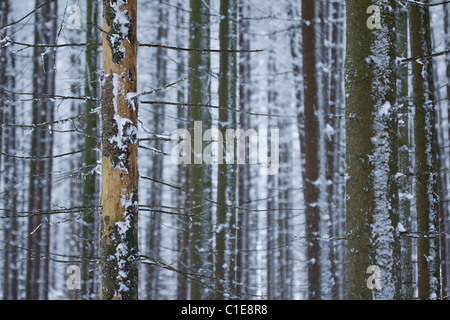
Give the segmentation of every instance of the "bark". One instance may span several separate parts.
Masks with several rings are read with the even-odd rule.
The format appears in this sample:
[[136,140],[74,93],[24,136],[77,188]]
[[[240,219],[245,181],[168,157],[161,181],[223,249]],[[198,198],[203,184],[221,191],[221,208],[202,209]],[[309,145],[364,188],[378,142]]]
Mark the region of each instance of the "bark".
[[[1,46],[0,49],[0,104],[0,126],[1,124],[0,131],[0,144],[3,140],[3,135],[4,113],[4,107],[6,100],[6,93],[4,89],[6,88],[8,83],[7,70],[7,64],[8,60],[7,59],[8,51],[6,46]],[[0,3],[0,23],[3,25],[7,25],[9,20],[9,1],[5,0]],[[7,36],[7,30],[6,30],[1,34],[2,38]],[[0,168],[2,163],[2,157],[0,157]]]
[[[239,210],[237,220],[237,225],[236,244],[237,248],[236,265],[236,294],[243,299],[247,298],[252,294],[250,280],[251,276],[250,267],[250,258],[252,245],[248,228],[249,229],[251,221],[250,212],[246,210]],[[239,110],[251,111],[251,98],[252,92],[250,86],[251,76],[250,53],[239,53]],[[248,208],[250,199],[250,191],[252,187],[250,169],[248,165],[244,165],[239,167],[238,184],[238,204],[239,208]],[[238,8],[241,19],[239,21],[239,49],[244,50],[250,50],[250,21],[246,19],[242,19],[242,17],[248,17],[250,13],[250,7],[248,1],[241,1]],[[246,114],[240,113],[239,122],[241,128],[245,129],[250,127],[250,120]],[[246,155],[248,155],[248,145],[246,145]],[[246,163],[248,164],[248,156],[246,156]]]
[[[343,118],[344,102],[343,78],[344,46],[344,28],[345,10],[341,5],[340,1],[335,1],[331,4],[330,25],[331,30],[330,75],[329,114],[326,120],[333,130],[331,136],[327,138],[328,143],[332,143],[326,148],[329,150],[328,157],[328,168],[333,167],[332,173],[328,172],[327,180],[332,180],[331,195],[330,215],[332,226],[331,238],[343,238],[345,230],[345,203],[344,199],[345,195],[345,184],[341,174],[344,172],[344,135],[345,131]],[[332,241],[332,255],[330,259],[333,264],[331,269],[335,287],[333,289],[333,297],[339,299],[343,299],[344,283],[344,264],[345,246],[343,241]]]
[[[322,181],[320,200],[321,205],[320,230],[321,238],[333,238],[334,234],[334,222],[337,217],[337,210],[335,194],[337,190],[335,182],[336,180],[337,163],[336,158],[340,157],[336,150],[338,131],[334,129],[339,125],[337,114],[338,106],[335,104],[340,100],[338,95],[339,89],[334,78],[339,77],[339,70],[335,68],[338,58],[338,52],[337,47],[341,44],[338,42],[339,28],[335,20],[333,3],[322,2],[319,17],[322,23],[322,29],[320,43],[322,53],[321,58],[321,67],[319,72],[321,79],[322,86],[319,92],[322,92],[323,117],[320,124],[323,140],[324,155],[326,159],[322,159],[321,168],[321,174],[326,179]],[[321,241],[321,299],[334,299],[337,295],[337,284],[334,241]]]
[[[397,139],[398,157],[398,167],[400,175],[398,180],[399,190],[399,221],[406,231],[411,232],[412,228],[411,201],[412,188],[411,179],[411,166],[410,155],[411,151],[410,130],[410,118],[408,80],[408,65],[399,66],[397,73],[397,97],[396,99],[398,107],[398,135]],[[412,249],[413,244],[410,237],[400,237],[401,257],[401,267],[400,274],[401,282],[396,289],[396,297],[399,299],[412,299],[414,294],[413,278]],[[408,11],[406,7],[398,6],[396,14],[397,44],[397,55],[404,57],[409,56],[408,43]]]
[[[345,295],[346,299],[393,299],[397,282],[396,265],[399,257],[394,247],[398,217],[394,179],[397,172],[396,145],[396,136],[397,132],[394,111],[396,90],[395,83],[395,33],[391,31],[395,28],[395,13],[396,1],[349,0],[346,4],[347,35],[346,64],[345,68],[346,76],[346,138],[347,146],[346,163],[347,167],[346,176],[346,230]],[[381,15],[381,29],[368,29],[367,22],[371,14],[365,14],[370,5],[378,5]],[[368,266],[377,266],[380,271],[381,289],[369,288],[367,281],[372,279],[367,272]]]
[[[279,198],[274,196],[279,189],[277,176],[273,175],[268,175],[267,180],[268,197],[267,206],[267,212],[266,216],[267,224],[267,255],[266,259],[267,267],[267,299],[279,299],[279,291],[278,287],[279,281],[279,275],[277,271],[280,270],[280,250],[277,241],[280,230],[278,229],[279,213]],[[267,93],[268,97],[267,98],[269,113],[280,114],[280,110],[277,109],[278,101],[278,94],[275,77],[277,73],[276,60],[276,55],[274,47],[272,46],[269,51],[268,64],[268,73],[269,73],[267,85],[268,88]],[[274,119],[269,118],[269,130],[278,127]],[[276,39],[275,35],[271,35],[269,39],[271,43],[276,43]]]
[[[98,248],[95,241],[98,237],[98,229],[99,221],[97,213],[93,207],[98,205],[98,176],[95,170],[97,163],[96,147],[98,134],[97,115],[93,111],[97,106],[95,102],[88,100],[85,104],[85,112],[87,113],[84,126],[85,138],[84,164],[82,188],[83,192],[83,205],[85,208],[83,216],[83,223],[81,229],[82,240],[81,253],[82,258],[81,273],[81,277],[84,282],[81,295],[83,300],[88,300],[93,299],[97,296],[96,275],[96,265],[94,260]],[[97,72],[99,68],[98,57],[98,50],[96,46],[87,46],[86,51],[85,78],[85,95],[89,97],[98,98],[99,94]],[[98,33],[94,26],[98,24],[99,1],[95,0],[88,0],[86,10],[87,29],[86,34],[86,43],[94,43],[98,42]]]
[[[305,111],[303,65],[303,55],[302,47],[303,49],[302,29],[300,21],[301,20],[301,16],[299,12],[300,6],[296,6],[296,0],[289,3],[287,10],[289,18],[293,23],[289,32],[290,48],[291,60],[293,75],[295,102],[295,111],[297,115],[297,123],[300,141],[301,158],[300,158],[302,181],[305,177],[305,145],[306,141],[305,136]],[[307,273],[309,269],[309,265],[307,263]],[[309,285],[308,283],[307,293],[308,295]],[[305,182],[303,180],[303,186],[305,186]]]
[[[211,204],[203,199],[212,199],[212,174],[210,165],[202,163],[201,154],[197,154],[197,150],[193,150],[192,157],[193,161],[189,167],[189,193],[188,204],[189,212],[192,216],[190,226],[190,267],[192,271],[200,275],[199,280],[212,276],[213,269],[211,239],[213,235],[211,230],[212,220],[212,211]],[[196,104],[207,104],[210,99],[210,58],[209,53],[191,52],[189,56],[189,103]],[[190,48],[210,48],[210,2],[191,0],[190,31]],[[202,146],[200,153],[204,150],[203,146],[202,137],[196,137],[192,132],[200,130],[204,132],[211,127],[211,116],[208,108],[196,107],[190,107],[188,111],[189,124],[188,129],[191,134],[193,149],[197,143]],[[190,299],[212,299],[212,292],[198,281],[192,281],[190,285]],[[198,127],[194,129],[197,123]]]
[[[149,256],[157,260],[161,260],[160,256],[162,237],[161,231],[162,217],[161,213],[153,212],[148,226],[149,234]],[[167,5],[160,0],[158,8],[158,26],[157,43],[167,43],[168,35],[168,14]],[[167,67],[166,56],[167,50],[158,47],[156,51],[157,71],[156,77],[157,84],[157,88],[161,88],[167,85]],[[147,299],[154,300],[157,298],[158,289],[160,285],[160,268],[151,266],[149,272],[147,282],[149,287],[147,290]],[[154,116],[152,120],[154,125],[154,132],[159,134],[164,132],[165,109],[163,105],[155,104]],[[157,155],[153,158],[150,176],[157,180],[161,181],[163,174],[163,156]],[[150,204],[155,207],[162,206],[162,192],[161,185],[153,184],[150,193]],[[156,139],[153,146],[157,150],[163,150],[163,141]],[[159,101],[164,101],[164,90],[156,94]]]
[[[70,170],[71,174],[69,180],[69,208],[76,208],[82,207],[83,203],[82,188],[82,180],[77,172],[81,168],[83,168],[83,159],[81,154],[76,154],[71,156],[70,161]],[[81,233],[81,228],[80,224],[76,223],[78,213],[71,212],[69,217],[72,222],[69,226],[69,231],[66,233],[65,240],[68,244],[65,248],[67,255],[80,256],[81,252],[81,245],[83,241],[79,242],[79,236]],[[82,78],[83,72],[80,58],[78,60],[80,53],[74,50],[70,50],[70,71],[68,71],[71,78],[76,79]],[[83,136],[79,134],[72,134],[70,137],[70,146],[76,150],[82,150],[84,147],[83,142]],[[70,112],[72,116],[83,114],[82,105],[79,101],[73,100],[70,106]],[[70,94],[73,96],[81,96],[81,84],[74,79],[70,84]],[[71,32],[68,36],[68,40],[72,43],[80,42],[80,34],[77,32]],[[70,300],[78,300],[80,297],[80,290],[68,290],[68,296]],[[84,128],[81,119],[77,119],[72,122],[71,129],[75,131],[79,128]]]
[[[450,243],[450,238],[448,234],[450,224],[448,212],[449,212],[448,203],[449,199],[448,196],[443,196],[441,204],[443,213],[442,224],[442,231],[447,233],[441,235],[441,252],[442,274],[442,294],[444,298],[450,296],[450,257],[449,253]],[[448,2],[445,6],[444,25],[446,37],[446,48],[450,48],[450,5]],[[449,114],[450,108],[450,54],[446,54],[446,74],[447,84],[446,88],[447,100],[447,114]],[[447,173],[444,174],[445,180],[445,184],[441,189],[444,193],[449,187],[449,178]],[[444,148],[444,153],[448,154],[448,148]],[[443,162],[449,157],[444,155],[443,157]],[[447,160],[442,168],[447,168]]]
[[[31,137],[31,156],[45,156],[45,159],[36,159],[30,160],[29,211],[39,213],[38,215],[30,216],[28,220],[28,245],[29,253],[27,263],[26,288],[26,298],[34,300],[48,300],[49,282],[49,263],[48,254],[50,246],[50,216],[44,214],[51,209],[52,179],[51,175],[53,163],[52,159],[53,139],[51,132],[52,125],[33,130]],[[34,124],[51,123],[54,118],[54,102],[39,99],[40,94],[52,96],[55,92],[55,52],[50,51],[46,52],[46,48],[34,47],[33,52],[33,91],[34,95],[32,120]],[[51,44],[55,43],[57,28],[57,2],[49,2],[35,13],[35,43],[39,44],[46,43]],[[46,2],[45,0],[37,0],[35,3],[36,7]]]
[[319,98],[319,80],[317,66],[320,55],[318,48],[320,44],[320,23],[318,23],[319,3],[315,1],[302,1],[302,34],[304,89],[304,131],[302,136],[304,140],[301,151],[305,160],[305,166],[303,179],[304,189],[306,229],[307,252],[306,254],[308,274],[308,300],[315,300],[321,298],[320,278],[320,243],[318,239],[320,235],[320,216],[321,210],[319,202],[320,198],[320,163],[321,165],[320,152],[321,143],[320,134],[320,125],[319,112],[323,112],[322,105],[320,105]]
[[[277,276],[278,280],[278,297],[282,300],[289,300],[293,298],[293,263],[292,240],[292,229],[291,225],[293,221],[292,210],[291,212],[292,204],[291,192],[292,188],[292,156],[291,152],[292,148],[292,143],[290,138],[291,130],[287,119],[277,120],[277,127],[281,129],[280,134],[280,166],[278,175],[276,176],[278,187],[272,194],[278,194],[278,212],[277,223],[278,235],[276,244],[279,252],[278,272]],[[277,114],[280,114],[281,110],[277,110]]]
[[[3,269],[3,300],[18,300],[19,264],[18,265],[19,225],[14,213],[17,209],[17,172],[16,159],[12,157],[5,157],[4,162],[3,182],[4,190],[4,204],[5,212],[8,217],[5,222],[3,240],[4,240]],[[14,128],[15,118],[15,113],[14,95],[5,93],[4,88],[14,91],[15,83],[15,79],[13,75],[15,68],[15,57],[7,47],[1,46],[0,51],[0,104],[1,108],[0,113],[0,124],[7,123],[11,125],[0,129],[2,135],[4,132],[4,137],[2,147],[4,153],[11,153],[16,147],[16,129]],[[0,23],[5,26],[8,23],[9,9],[9,1],[3,1],[0,5]],[[7,30],[5,30],[3,35],[7,36]]]
[[104,0],[103,5],[103,36],[103,61],[104,75],[102,93],[102,180],[101,200],[102,210],[100,253],[101,298],[105,300],[133,300],[138,298],[138,246],[137,227],[138,209],[137,126],[137,103],[132,97],[137,88],[137,78],[136,67],[137,47],[136,30],[137,0],[120,1]]
[[[224,153],[223,164],[218,165],[217,193],[216,234],[216,255],[215,268],[216,286],[215,299],[219,300],[231,297],[235,294],[235,270],[236,226],[236,209],[237,165],[227,163],[225,152]],[[236,110],[237,102],[236,98],[237,92],[237,63],[236,54],[224,53],[220,53],[219,104],[219,105]],[[238,9],[236,0],[221,0],[220,5],[220,13],[223,17],[220,23],[219,38],[221,50],[236,50],[237,46],[237,13]],[[236,129],[237,119],[236,113],[225,109],[219,109],[219,130],[224,138],[226,137],[226,129]],[[235,149],[232,158],[236,161]]]
[[[435,103],[432,59],[425,59],[419,62],[415,61],[412,66],[413,82],[413,104],[415,109],[414,124],[415,156],[416,199],[417,221],[417,231],[419,235],[417,252],[418,266],[418,299],[438,299],[441,295],[440,279],[439,232],[438,198],[437,169],[437,144]],[[411,56],[422,56],[431,54],[432,50],[429,7],[424,6],[411,6],[410,11]]]
[[[189,297],[189,282],[183,274],[188,270],[189,262],[189,236],[190,232],[189,228],[190,220],[188,216],[184,217],[180,216],[177,221],[178,232],[177,241],[178,255],[177,268],[180,272],[177,277],[177,300],[187,300]],[[176,39],[178,47],[185,47],[184,40],[185,36],[183,29],[185,22],[185,15],[183,9],[183,2],[180,0],[177,3],[176,17],[177,27]],[[186,57],[184,52],[178,50],[177,55],[177,78],[180,79],[184,77],[186,73]],[[180,164],[177,169],[178,170],[177,179],[177,185],[188,189],[188,178],[187,174],[188,170],[184,164]],[[183,108],[178,108],[177,113],[178,122],[177,129],[186,129],[185,122],[187,118],[187,111]],[[180,190],[177,193],[177,203],[179,208],[188,207],[186,194]],[[186,101],[186,87],[183,82],[178,85],[177,98],[179,102]]]

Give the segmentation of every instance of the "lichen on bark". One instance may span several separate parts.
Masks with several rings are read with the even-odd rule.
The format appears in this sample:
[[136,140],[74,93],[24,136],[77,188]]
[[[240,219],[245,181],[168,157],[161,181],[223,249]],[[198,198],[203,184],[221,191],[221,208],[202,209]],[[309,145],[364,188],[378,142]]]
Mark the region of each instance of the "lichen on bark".
[[139,256],[137,242],[137,228],[133,227],[137,224],[138,203],[137,194],[137,188],[134,188],[130,196],[131,200],[130,204],[123,209],[123,221],[115,222],[107,216],[102,220],[101,229],[102,236],[101,240],[100,251],[101,256],[105,257],[102,261],[103,279],[102,283],[101,298],[105,300],[131,300],[137,299],[137,287],[138,267]]
[[[130,167],[130,145],[132,144],[137,145],[137,129],[133,122],[127,118],[123,118],[118,114],[116,109],[117,99],[124,99],[120,95],[116,96],[114,92],[119,91],[117,87],[115,91],[114,85],[120,86],[119,83],[114,83],[114,77],[118,75],[111,74],[105,77],[102,93],[102,102],[103,100],[102,114],[103,136],[102,135],[103,152],[103,156],[110,159],[114,167],[118,167],[128,171]],[[135,103],[128,101],[122,101],[122,103],[127,104],[129,108],[135,109]],[[120,123],[117,122],[121,119]]]
[[128,97],[137,90],[136,77],[136,59],[137,53],[136,30],[137,0],[104,0],[103,23],[103,62],[104,76],[102,92],[102,178],[101,199],[102,211],[100,253],[101,299],[138,299],[138,252],[137,225],[138,203],[137,195],[138,185],[137,154],[138,143],[137,134],[137,107],[134,100]]
[[133,36],[131,18],[127,10],[120,10],[127,4],[127,0],[104,0],[105,23],[109,28],[106,38],[112,53],[113,61],[116,64],[120,64],[123,60],[125,56],[125,51],[122,44],[122,41],[127,40],[131,43]]
[[103,134],[102,138],[103,152],[103,156],[113,159],[114,157],[115,149],[114,145],[110,140],[110,138],[116,136],[118,132],[117,124],[114,118],[115,113],[114,106],[113,80],[113,74],[105,76],[104,83],[102,90],[102,122]]

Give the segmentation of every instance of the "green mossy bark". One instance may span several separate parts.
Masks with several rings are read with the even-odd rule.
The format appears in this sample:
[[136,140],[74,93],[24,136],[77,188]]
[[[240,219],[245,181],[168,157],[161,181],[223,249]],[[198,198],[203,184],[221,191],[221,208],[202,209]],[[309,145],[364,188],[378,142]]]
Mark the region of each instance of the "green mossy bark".
[[[190,192],[188,199],[189,213],[192,215],[190,225],[191,238],[190,243],[190,268],[205,277],[213,277],[212,256],[213,249],[210,240],[213,235],[212,224],[212,204],[204,200],[212,198],[212,171],[210,165],[195,163],[195,155],[193,152],[193,162],[188,167],[190,177],[188,183]],[[189,104],[207,104],[210,99],[210,54],[205,52],[189,52]],[[190,40],[189,44],[191,48],[210,48],[209,5],[209,0],[203,1],[191,0],[190,31]],[[195,106],[188,109],[189,126],[189,132],[194,133],[194,121],[202,121],[202,132],[211,128],[211,115],[209,109]],[[192,281],[190,287],[190,299],[211,299],[212,295],[211,290],[197,281]],[[192,134],[192,147],[195,142],[194,134]],[[199,142],[202,146],[202,152],[205,143]]]
[[[394,265],[398,258],[393,247],[393,238],[397,220],[395,184],[393,180],[396,173],[395,145],[397,132],[392,109],[395,105],[395,13],[396,1],[350,0],[346,2],[347,20],[346,81],[346,139],[347,143],[346,168],[346,251],[345,274],[345,299],[369,300],[385,296],[393,296],[391,284],[395,285]],[[378,134],[385,134],[389,169],[382,172],[375,172],[377,163],[386,153],[376,154],[376,143],[373,139]],[[377,265],[381,268],[382,278],[382,290],[370,290],[367,286],[367,280],[370,275],[365,272],[370,265]],[[370,30],[365,23],[370,15],[365,12],[370,5],[378,5],[381,10],[381,29]],[[391,108],[386,116],[376,122],[375,117],[379,114],[382,104],[390,102]],[[387,212],[390,216],[380,225],[374,226],[374,218]],[[377,207],[380,192],[385,198],[383,203],[389,202],[389,206],[383,209]],[[381,256],[378,251],[381,245],[391,257]],[[380,178],[387,179],[383,185],[375,185],[376,180]],[[376,125],[383,125],[386,129],[381,132]],[[381,234],[385,239],[377,238]]]
[[[98,131],[97,130],[97,114],[92,111],[97,107],[95,101],[86,101],[85,108],[86,113],[85,122],[85,143],[83,179],[83,204],[85,208],[83,215],[82,234],[83,243],[81,251],[82,257],[81,275],[84,282],[84,286],[82,286],[82,299],[91,299],[95,298],[95,273],[91,271],[95,268],[95,264],[93,261],[96,255],[95,249],[96,249],[95,239],[98,238],[98,231],[96,228],[96,215],[97,211],[93,207],[98,205],[97,188],[96,188],[98,176],[94,170],[97,164],[96,148]],[[86,76],[85,85],[85,96],[94,98],[98,98],[98,86],[96,74],[98,67],[98,53],[97,46],[92,45],[86,47],[86,65],[85,72]],[[88,22],[93,22],[87,24],[86,43],[93,44],[98,42],[96,30],[92,24],[97,24],[98,2],[95,0],[88,0],[86,17]]]

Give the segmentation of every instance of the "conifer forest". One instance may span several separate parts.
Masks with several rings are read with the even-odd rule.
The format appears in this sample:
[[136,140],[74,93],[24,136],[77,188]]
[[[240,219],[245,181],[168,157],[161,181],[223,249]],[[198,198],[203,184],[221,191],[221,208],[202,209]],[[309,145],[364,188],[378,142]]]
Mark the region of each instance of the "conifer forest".
[[[439,0],[0,0],[0,298],[9,300],[448,300],[450,292],[450,1]],[[189,306],[185,313],[201,312]]]

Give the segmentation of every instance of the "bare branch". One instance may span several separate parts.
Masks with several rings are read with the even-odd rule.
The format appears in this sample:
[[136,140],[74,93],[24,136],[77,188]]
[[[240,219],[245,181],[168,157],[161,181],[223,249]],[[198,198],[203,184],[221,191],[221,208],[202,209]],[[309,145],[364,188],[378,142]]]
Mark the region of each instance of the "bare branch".
[[57,0],[50,0],[38,6],[33,10],[29,13],[25,15],[25,16],[18,20],[10,23],[4,26],[2,26],[1,25],[0,30],[7,28],[11,26],[19,23],[34,13],[41,8],[52,2],[56,1]]
[[218,106],[206,104],[202,104],[182,103],[177,102],[159,101],[141,101],[141,104],[161,104],[178,106],[197,107],[203,107],[217,109],[224,109],[239,113],[255,116],[261,116],[268,117],[281,118],[285,117],[287,118],[291,118],[291,116],[287,116],[275,115],[258,113],[248,112],[227,107],[223,106]]
[[397,62],[400,64],[401,64],[413,61],[417,61],[419,60],[432,58],[450,53],[450,49],[448,50],[447,50],[429,55],[425,56],[419,56],[407,58],[401,59]]

